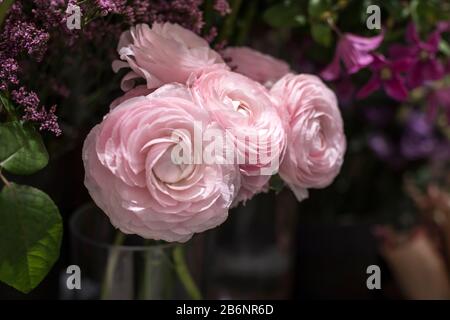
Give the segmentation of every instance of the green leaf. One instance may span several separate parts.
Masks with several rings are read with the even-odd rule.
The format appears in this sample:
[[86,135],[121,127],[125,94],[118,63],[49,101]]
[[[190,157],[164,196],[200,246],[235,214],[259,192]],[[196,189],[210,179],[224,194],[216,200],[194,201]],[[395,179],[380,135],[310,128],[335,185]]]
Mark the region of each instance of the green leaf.
[[62,219],[56,206],[47,194],[37,189],[27,186],[16,185],[12,183],[2,189],[0,196],[0,280],[22,292],[27,293],[36,287],[45,277],[59,256],[62,234]]
[[9,11],[10,7],[11,7],[15,0],[3,0],[3,1],[0,5],[0,26],[1,26],[6,16]]
[[439,41],[439,50],[448,57],[450,57],[450,44],[446,41],[444,39],[441,39],[440,43]]
[[269,8],[265,11],[263,15],[263,19],[266,23],[275,28],[291,28],[303,25],[306,23],[306,17],[302,14],[301,9],[297,2],[286,1],[275,5]]
[[331,1],[327,0],[310,0],[308,6],[308,15],[316,20],[321,20],[324,13],[328,11],[331,11]]
[[420,31],[427,31],[431,30],[440,19],[445,17],[444,13],[441,8],[442,8],[437,1],[429,0],[413,0],[410,4],[410,9],[413,20],[418,27]]
[[12,121],[0,125],[0,166],[9,172],[15,174],[25,175],[34,173],[42,169],[48,164],[49,156],[39,133],[35,130],[33,126],[29,124],[24,124],[18,121]]
[[320,23],[316,23],[316,24],[311,25],[311,34],[314,40],[318,43],[326,47],[330,46],[332,38],[332,32],[330,28],[327,24]]
[[285,184],[284,182],[278,174],[271,176],[269,183],[270,187],[270,189],[275,191],[277,194],[283,190],[285,186]]

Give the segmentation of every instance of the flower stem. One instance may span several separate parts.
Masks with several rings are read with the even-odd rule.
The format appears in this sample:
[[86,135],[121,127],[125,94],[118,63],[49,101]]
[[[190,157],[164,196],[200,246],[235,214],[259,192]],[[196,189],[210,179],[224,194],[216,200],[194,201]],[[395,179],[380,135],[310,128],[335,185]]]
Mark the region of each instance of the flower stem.
[[[138,296],[139,294],[139,299],[144,300],[150,300],[151,298],[151,289],[150,285],[151,275],[150,276],[151,270],[151,263],[152,255],[150,251],[148,250],[144,250],[144,256],[143,269],[141,274],[142,276],[139,283],[140,286]],[[151,245],[151,241],[149,240],[145,240],[144,243],[144,247],[147,247]]]
[[233,29],[236,23],[236,19],[240,8],[242,3],[242,0],[233,0],[231,7],[231,12],[228,16],[224,22],[224,25],[222,26],[218,40],[219,42],[222,41],[226,40],[228,41],[233,32]]
[[244,44],[246,40],[250,30],[256,13],[258,2],[258,0],[251,0],[253,1],[249,1],[247,9],[244,16],[243,23],[241,27],[237,37],[236,44],[240,45]]
[[201,300],[202,298],[201,294],[190,273],[185,260],[184,255],[183,248],[180,244],[174,248],[173,253],[173,257],[176,271],[185,289],[190,297],[194,300]]
[[101,289],[100,298],[102,300],[108,299],[112,285],[114,274],[118,260],[120,252],[119,246],[123,244],[125,239],[125,235],[119,229],[117,231],[114,242],[108,257],[106,268],[105,276],[103,280]]

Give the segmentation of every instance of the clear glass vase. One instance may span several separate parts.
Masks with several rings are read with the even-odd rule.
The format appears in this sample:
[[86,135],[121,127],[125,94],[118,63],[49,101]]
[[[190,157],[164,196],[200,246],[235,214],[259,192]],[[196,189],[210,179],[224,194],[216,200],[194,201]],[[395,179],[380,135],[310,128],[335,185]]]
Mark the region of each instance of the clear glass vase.
[[150,241],[134,235],[126,235],[115,229],[110,223],[106,215],[98,208],[92,204],[87,204],[74,213],[70,221],[71,257],[72,264],[79,267],[81,279],[81,289],[71,288],[63,280],[61,294],[63,299],[109,299],[120,300],[143,299],[199,299],[201,296],[190,270],[196,270],[197,278],[200,273],[191,251],[192,244],[184,245]]

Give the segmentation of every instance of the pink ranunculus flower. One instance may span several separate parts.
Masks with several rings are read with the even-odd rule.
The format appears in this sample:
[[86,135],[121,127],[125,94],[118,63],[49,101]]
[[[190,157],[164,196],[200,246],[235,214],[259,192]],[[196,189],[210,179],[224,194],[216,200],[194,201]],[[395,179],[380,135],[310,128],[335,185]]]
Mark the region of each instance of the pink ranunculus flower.
[[85,142],[83,150],[83,158],[85,169],[85,184],[95,202],[108,216],[112,224],[123,232],[129,234],[136,234],[149,239],[184,242],[190,239],[192,235],[215,227],[225,221],[230,207],[240,186],[240,176],[237,165],[220,164],[220,159],[212,164],[191,161],[178,163],[174,157],[179,151],[174,151],[181,145],[186,146],[181,150],[191,150],[191,158],[203,152],[202,148],[196,151],[193,132],[199,125],[203,131],[216,126],[207,112],[192,102],[189,92],[181,85],[166,85],[147,96],[141,96],[124,101],[110,112],[101,123],[92,129]]
[[224,50],[222,54],[229,65],[235,72],[242,74],[268,87],[270,87],[279,79],[290,72],[289,65],[283,61],[257,51],[247,47],[229,47]]
[[284,150],[286,136],[283,125],[267,89],[260,84],[240,74],[222,69],[218,69],[192,76],[188,83],[195,101],[211,114],[212,118],[226,131],[226,142],[227,152],[231,149],[234,159],[238,163],[241,174],[241,189],[235,202],[248,200],[255,194],[266,190],[270,176],[278,172],[279,162]]
[[288,137],[286,152],[279,171],[281,177],[293,191],[300,202],[308,196],[308,188],[323,188],[329,185],[339,173],[346,148],[346,140],[343,130],[343,123],[335,95],[317,76],[303,74],[299,75],[289,74],[282,78],[272,87],[271,92],[281,112],[285,114],[284,118]]
[[131,99],[132,98],[141,96],[145,96],[149,94],[155,90],[153,89],[148,89],[146,85],[140,85],[126,92],[125,94],[118,98],[113,101],[110,105],[110,110],[114,109],[116,107],[127,100]]
[[117,60],[113,62],[113,69],[117,72],[120,68],[129,67],[133,69],[123,78],[121,87],[125,92],[133,87],[137,78],[144,78],[149,89],[159,87],[164,84],[174,82],[185,83],[191,73],[212,65],[218,65],[227,68],[220,55],[209,47],[207,41],[192,32],[176,24],[168,23],[154,23],[151,28],[146,24],[138,24],[122,34],[118,46],[118,51],[121,60]]

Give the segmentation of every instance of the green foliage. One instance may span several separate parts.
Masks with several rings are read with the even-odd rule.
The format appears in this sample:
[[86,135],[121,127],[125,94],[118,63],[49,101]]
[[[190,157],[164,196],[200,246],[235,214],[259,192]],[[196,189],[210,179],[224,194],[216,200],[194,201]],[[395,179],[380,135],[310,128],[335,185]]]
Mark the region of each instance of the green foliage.
[[0,280],[22,292],[27,293],[37,286],[44,278],[58,258],[62,235],[62,221],[57,208],[53,202],[46,194],[39,190],[28,186],[22,186],[11,183],[5,186],[0,194]]
[[40,135],[36,131],[30,124],[24,124],[18,121],[14,121],[0,124],[0,139],[1,143],[0,148],[0,166],[9,172],[14,174],[25,175],[32,174],[42,169],[48,164],[49,156]]
[[324,13],[329,12],[330,12],[332,8],[331,5],[331,1],[329,0],[310,0],[309,2],[308,9],[308,13],[310,17],[316,20],[321,20],[323,17]]
[[275,28],[291,28],[301,26],[306,23],[306,19],[301,7],[298,2],[292,1],[284,1],[270,7],[264,12],[263,17],[264,21],[271,26]]
[[280,192],[284,189],[285,185],[284,182],[278,174],[272,176],[269,182],[270,188],[272,190],[276,192],[274,193],[278,193]]
[[314,40],[318,43],[326,47],[330,46],[332,39],[332,31],[328,25],[323,23],[319,23],[317,24],[313,24],[311,27],[311,34]]
[[6,111],[8,121],[0,124],[0,175],[5,185],[0,194],[0,280],[24,293],[28,293],[42,281],[58,258],[62,235],[62,222],[58,209],[50,197],[40,190],[27,186],[17,185],[8,181],[1,173],[1,169],[13,174],[24,175],[32,174],[42,169],[48,164],[49,156],[40,135],[31,124],[25,124],[19,120],[14,107],[7,97],[0,94],[2,110]]
[[0,26],[1,26],[10,8],[14,2],[14,0],[5,0],[1,3],[0,4]]
[[427,31],[434,27],[436,23],[440,20],[446,19],[447,14],[444,9],[441,5],[441,1],[429,0],[413,0],[410,4],[410,10],[412,18],[421,31]]

